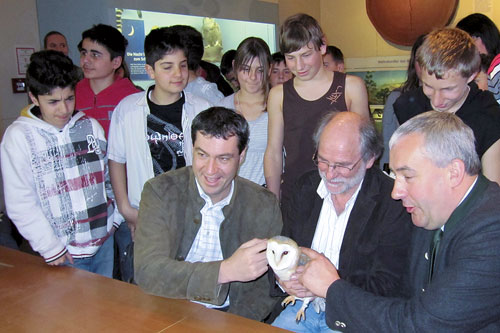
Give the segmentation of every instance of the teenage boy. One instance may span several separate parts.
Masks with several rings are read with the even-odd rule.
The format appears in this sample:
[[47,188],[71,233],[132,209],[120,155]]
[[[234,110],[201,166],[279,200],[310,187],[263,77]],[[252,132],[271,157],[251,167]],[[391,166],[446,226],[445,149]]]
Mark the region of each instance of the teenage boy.
[[[159,28],[151,31],[145,39],[146,70],[155,83],[145,92],[136,93],[123,99],[116,108],[112,116],[109,138],[109,161],[111,180],[119,211],[127,223],[122,223],[116,237],[120,248],[124,249],[132,243],[137,223],[139,202],[144,183],[151,178],[168,171],[191,165],[192,157],[192,145],[190,131],[191,121],[199,112],[211,106],[209,102],[199,97],[183,91],[188,79],[187,50],[179,34],[170,28]],[[122,272],[122,279],[131,280],[124,275],[131,275],[134,271]]]
[[482,163],[482,173],[489,179],[500,184],[500,107],[490,92],[479,90],[474,80],[480,68],[480,56],[473,39],[465,32],[456,28],[443,28],[431,32],[425,39],[422,45],[417,52],[417,61],[421,69],[421,77],[422,85],[419,89],[413,90],[401,95],[394,104],[394,109],[399,125],[416,115],[431,110],[456,114],[467,125],[472,128],[476,141],[476,150]]
[[109,183],[105,186],[107,174],[106,143],[103,129],[97,121],[74,109],[75,103],[74,90],[78,76],[71,60],[58,51],[47,50],[34,53],[31,57],[26,78],[30,99],[34,104],[7,129],[1,144],[1,163],[7,210],[9,216],[34,250],[40,253],[49,265],[69,265],[106,276],[111,277],[113,266],[113,206],[107,195],[111,190]]
[[325,55],[323,57],[323,64],[326,69],[332,71],[344,72],[344,58],[343,54],[341,50],[335,46],[331,45],[330,45],[328,46],[327,46]]
[[171,27],[175,31],[180,35],[185,44],[188,51],[188,83],[184,90],[185,92],[189,92],[205,99],[211,103],[214,104],[220,101],[225,96],[217,89],[217,84],[208,81],[199,74],[201,69],[200,65],[204,52],[203,38],[201,33],[191,26],[183,25],[176,25]]
[[82,39],[78,46],[80,54],[80,65],[84,74],[84,79],[79,82],[76,87],[76,108],[91,117],[97,119],[105,131],[107,138],[112,112],[118,103],[125,97],[139,91],[132,83],[129,79],[120,77],[115,75],[115,71],[121,66],[128,42],[122,34],[115,28],[108,25],[98,24],[87,30],[82,33]]
[[[311,16],[304,14],[297,14],[288,18],[281,27],[280,40],[280,49],[284,53],[287,66],[295,77],[288,81],[271,89],[268,101],[269,124],[268,131],[268,142],[264,160],[264,167],[267,187],[280,198],[280,183],[283,200],[291,193],[291,188],[298,177],[307,171],[316,169],[312,159],[314,152],[314,146],[312,135],[319,119],[329,111],[352,111],[369,118],[367,91],[363,80],[355,76],[347,76],[343,73],[327,71],[324,67],[322,58],[326,51],[325,37],[318,22]],[[284,164],[283,185],[281,179],[283,165],[283,146],[285,150],[286,160]]]
[[286,64],[284,55],[280,51],[272,54],[271,58],[272,62],[271,67],[270,80],[269,78],[271,88],[279,84],[282,84],[287,81],[291,79],[293,76]]
[[226,51],[222,57],[220,65],[220,70],[225,79],[231,86],[234,91],[235,92],[239,90],[239,83],[237,79],[237,76],[233,69],[232,65],[235,57],[236,55],[236,50],[232,49],[227,51]]

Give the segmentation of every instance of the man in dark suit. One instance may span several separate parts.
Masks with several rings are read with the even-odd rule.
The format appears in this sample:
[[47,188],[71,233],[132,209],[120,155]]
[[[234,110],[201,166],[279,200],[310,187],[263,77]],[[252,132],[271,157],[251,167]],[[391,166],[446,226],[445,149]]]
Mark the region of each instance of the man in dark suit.
[[[336,112],[328,115],[321,121],[314,137],[317,150],[313,158],[319,170],[306,173],[298,181],[292,198],[283,209],[284,226],[282,234],[293,239],[301,246],[310,247],[325,254],[331,264],[338,268],[341,276],[355,285],[374,294],[388,296],[399,296],[402,289],[402,277],[407,264],[407,250],[412,227],[409,215],[401,205],[390,196],[394,181],[373,165],[382,150],[382,143],[371,121],[351,112]],[[296,323],[295,316],[301,303],[294,306],[288,306],[273,323],[273,325],[295,331],[321,330],[327,327],[323,312],[316,314],[312,306],[306,310],[306,320]],[[299,283],[296,277],[288,281],[278,281],[284,290],[291,295],[308,296],[313,295]],[[280,291],[277,285],[274,294]]]
[[455,115],[443,112],[430,111],[410,119],[395,132],[390,142],[390,166],[397,176],[392,194],[395,199],[401,199],[417,228],[414,232],[410,249],[409,286],[410,298],[383,298],[362,290],[343,278],[324,256],[312,250],[303,249],[312,259],[298,278],[312,293],[326,298],[326,322],[332,329],[342,325],[345,331],[360,332],[470,332],[474,331],[500,332],[500,187],[479,174],[481,165],[475,149],[473,132]]

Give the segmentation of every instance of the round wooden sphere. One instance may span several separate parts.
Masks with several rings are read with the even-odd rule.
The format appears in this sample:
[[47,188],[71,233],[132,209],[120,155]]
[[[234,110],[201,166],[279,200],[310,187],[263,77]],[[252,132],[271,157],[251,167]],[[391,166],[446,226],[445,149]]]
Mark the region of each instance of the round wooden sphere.
[[427,34],[434,29],[446,26],[452,18],[456,10],[458,4],[458,0],[442,0],[438,1],[432,0],[366,0],[366,7],[368,16],[373,25],[383,38],[397,45],[410,46],[414,43],[417,37],[423,34]]

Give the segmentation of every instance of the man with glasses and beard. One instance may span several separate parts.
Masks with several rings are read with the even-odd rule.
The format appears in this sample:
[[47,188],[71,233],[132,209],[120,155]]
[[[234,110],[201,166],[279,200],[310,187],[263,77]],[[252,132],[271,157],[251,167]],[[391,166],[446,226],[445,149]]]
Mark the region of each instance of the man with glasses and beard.
[[[283,228],[282,235],[292,238],[301,246],[311,248],[325,255],[337,268],[341,278],[377,295],[388,296],[405,296],[400,294],[404,283],[404,271],[407,264],[407,250],[410,239],[412,227],[409,215],[401,204],[390,197],[394,181],[373,165],[382,150],[382,143],[371,121],[353,112],[334,112],[327,115],[320,123],[313,137],[316,147],[313,159],[318,168],[301,176],[296,184],[292,200],[283,206]],[[316,314],[311,305],[306,311],[306,320],[296,323],[295,316],[302,304],[299,300],[294,306],[289,305],[276,319],[272,325],[295,331],[327,328],[324,313]],[[277,281],[271,294],[280,294],[282,289],[289,294],[300,297],[315,296],[299,282],[295,274],[289,281]],[[296,275],[304,269],[302,265],[297,270]],[[340,321],[337,329],[343,329]]]

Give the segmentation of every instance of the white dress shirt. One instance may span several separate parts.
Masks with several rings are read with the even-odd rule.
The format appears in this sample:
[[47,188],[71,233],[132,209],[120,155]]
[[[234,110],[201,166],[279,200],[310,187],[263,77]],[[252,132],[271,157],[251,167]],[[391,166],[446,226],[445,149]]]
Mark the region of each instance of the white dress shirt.
[[[229,195],[222,200],[214,204],[208,195],[202,189],[197,180],[195,181],[200,195],[205,201],[205,205],[201,210],[202,220],[200,228],[186,257],[185,261],[190,262],[204,262],[219,261],[224,259],[221,248],[219,234],[220,226],[224,219],[222,208],[228,205],[232,197],[234,188],[234,179],[231,185],[231,189]],[[201,302],[195,302],[210,308],[219,308],[229,306],[229,296],[222,306],[217,306]]]
[[333,204],[331,196],[323,180],[322,179],[317,189],[318,194],[323,200],[323,202],[311,248],[320,253],[323,253],[334,265],[338,270],[339,266],[339,258],[341,246],[348,221],[351,212],[363,182],[362,180],[355,192],[347,202],[343,211],[338,215]]

